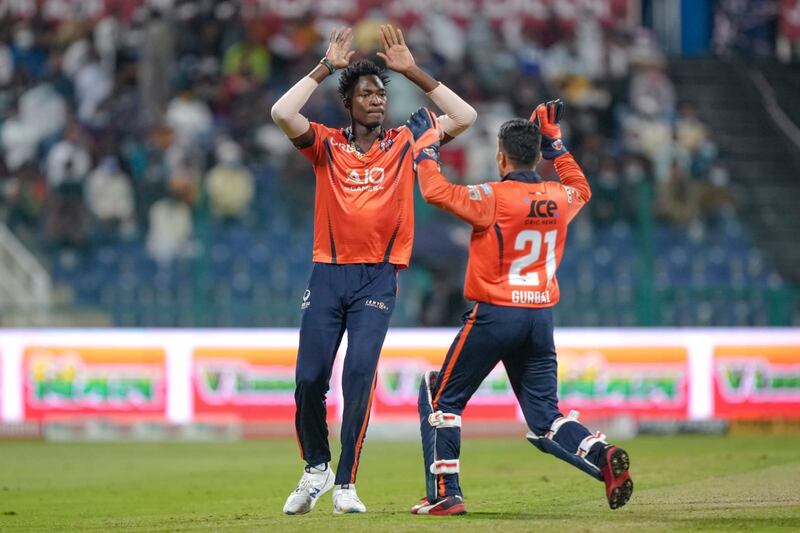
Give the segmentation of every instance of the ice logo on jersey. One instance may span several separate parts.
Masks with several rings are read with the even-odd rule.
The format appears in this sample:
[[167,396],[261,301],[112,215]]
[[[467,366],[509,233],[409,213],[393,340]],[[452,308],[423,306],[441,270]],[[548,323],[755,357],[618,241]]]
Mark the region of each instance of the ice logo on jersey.
[[302,297],[301,310],[305,310],[307,308],[311,305],[310,300],[310,290],[306,289]]
[[536,200],[530,202],[530,211],[527,218],[558,218],[558,207],[556,202],[552,200]]

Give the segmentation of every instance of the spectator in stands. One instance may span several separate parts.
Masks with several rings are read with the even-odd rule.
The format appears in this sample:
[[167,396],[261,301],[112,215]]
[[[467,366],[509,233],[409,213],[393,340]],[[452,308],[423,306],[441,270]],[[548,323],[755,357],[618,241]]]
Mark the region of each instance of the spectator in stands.
[[[62,180],[55,183],[50,182],[52,174],[48,170],[48,180],[50,188],[48,196],[48,206],[46,218],[45,235],[46,242],[57,249],[66,248],[86,249],[89,244],[88,214],[83,197],[83,181],[86,171],[82,168],[73,170],[73,165],[82,165],[86,163],[88,172],[88,157],[85,161],[81,156],[73,157],[68,153],[73,147],[66,147],[60,152],[64,155],[53,159],[53,165],[57,167]],[[76,149],[73,154],[80,154],[80,149]],[[52,160],[48,159],[48,168]]]
[[671,167],[671,172],[668,180],[659,186],[657,200],[658,204],[657,213],[674,226],[684,229],[698,220],[700,213],[700,187],[695,183],[691,181],[688,175],[678,161],[674,161]]
[[589,66],[581,49],[576,35],[571,35],[551,46],[547,51],[545,56],[544,69],[543,73],[545,78],[552,86],[556,86],[564,80],[572,77],[583,78],[588,78],[593,69]]
[[630,83],[630,102],[634,111],[643,115],[661,118],[667,117],[674,112],[675,100],[674,87],[664,71],[663,67],[657,59],[648,59],[647,61],[640,63],[633,76]]
[[96,234],[102,237],[108,237],[112,239],[116,236],[126,238],[135,234],[134,203],[133,190],[129,178],[121,169],[116,156],[108,156],[103,158],[95,170],[88,176],[85,191],[87,206],[97,222]]
[[190,207],[195,207],[200,191],[203,164],[202,153],[195,150],[178,147],[174,149],[176,159],[171,163],[171,173],[167,185],[169,190]]
[[229,47],[225,52],[223,62],[224,75],[229,75],[246,70],[253,79],[259,83],[264,83],[269,75],[271,66],[271,57],[269,52],[266,48],[256,37],[254,28],[245,32],[246,36],[244,40],[236,43]]
[[224,220],[241,220],[247,215],[254,191],[254,178],[251,172],[242,162],[241,148],[233,141],[226,140],[219,143],[216,152],[218,163],[206,174],[205,183],[211,211],[215,216]]
[[152,205],[149,212],[149,227],[146,244],[149,255],[163,267],[167,267],[177,258],[190,256],[192,252],[192,240],[193,228],[191,211],[187,204],[178,198],[174,193],[159,200]]
[[657,180],[662,182],[670,178],[672,161],[674,157],[673,140],[674,135],[672,125],[667,121],[655,114],[646,115],[631,115],[626,117],[624,125],[626,135],[625,146],[632,153],[646,156],[652,164],[654,176]]
[[710,168],[707,181],[701,185],[699,197],[700,208],[704,218],[712,224],[713,224],[724,218],[729,218],[733,216],[736,204],[736,200],[734,195],[730,188],[730,179],[728,170],[719,162],[715,162]]
[[91,167],[91,160],[84,134],[76,124],[72,124],[67,127],[64,139],[52,147],[47,156],[46,165],[47,183],[52,191],[71,186],[81,187]]
[[714,4],[714,33],[713,38],[715,51],[721,55],[729,55],[733,53],[748,55],[768,55],[772,49],[774,40],[774,26],[773,22],[777,9],[776,2],[760,0],[717,0]]
[[12,45],[12,52],[14,59],[15,70],[19,70],[28,79],[36,80],[40,78],[46,68],[47,56],[47,51],[42,45],[46,43],[37,42],[36,36],[38,31],[43,29],[33,26],[42,22],[33,20],[31,21],[24,21],[17,23],[13,30]]
[[0,131],[0,141],[4,154],[4,163],[6,167],[13,170],[32,160],[35,155],[39,140],[36,127],[34,123],[30,121],[26,121],[22,114],[13,109],[9,117],[3,122]]
[[103,18],[98,21],[93,30],[93,40],[95,50],[100,59],[102,65],[107,72],[114,72],[116,65],[116,58],[121,42],[123,29],[117,14],[112,5],[112,11],[106,14]]
[[77,116],[83,123],[92,125],[96,123],[96,116],[98,109],[105,99],[109,97],[113,89],[113,79],[110,72],[104,67],[94,49],[90,49],[87,60],[76,72],[74,80],[77,105]]
[[186,86],[179,95],[172,99],[168,106],[166,114],[166,125],[170,127],[176,136],[176,141],[184,146],[188,146],[207,139],[211,132],[213,124],[211,112],[207,104],[195,97],[190,86]]
[[43,83],[34,86],[26,91],[20,96],[16,110],[11,112],[11,116],[3,122],[0,138],[5,156],[5,162],[9,169],[15,169],[34,158],[40,142],[60,132],[66,122],[67,104],[63,97],[56,92],[49,84]]
[[45,180],[34,163],[26,163],[16,170],[2,186],[2,199],[8,210],[6,221],[10,229],[24,237],[31,237],[38,227],[40,219],[47,196],[47,189]]
[[81,68],[88,62],[92,45],[88,39],[84,36],[80,36],[72,41],[66,48],[62,57],[60,64],[60,68],[63,74],[72,80]]

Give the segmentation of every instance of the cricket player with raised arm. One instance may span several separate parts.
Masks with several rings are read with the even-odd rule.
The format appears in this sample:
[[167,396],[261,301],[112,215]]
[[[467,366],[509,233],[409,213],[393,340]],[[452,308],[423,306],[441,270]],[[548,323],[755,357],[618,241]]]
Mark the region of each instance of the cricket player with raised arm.
[[[411,150],[413,138],[406,126],[388,129],[383,126],[387,106],[386,77],[382,68],[368,59],[351,63],[352,30],[348,28],[331,32],[328,49],[320,64],[291,88],[272,106],[272,119],[313,166],[316,177],[313,254],[313,268],[301,304],[302,315],[296,369],[296,431],[302,459],[306,462],[301,480],[286,501],[283,511],[289,515],[309,513],[321,496],[335,486],[333,502],[334,513],[362,513],[367,510],[356,494],[355,482],[375,387],[378,359],[395,304],[398,270],[408,266],[412,248],[414,171]],[[386,24],[379,29],[384,52],[378,53],[387,67],[409,78],[446,114],[438,119],[446,142],[468,128],[476,118],[475,110],[445,86],[417,67],[400,30]],[[342,379],[344,405],[341,432],[341,452],[335,476],[332,471],[326,419],[326,398],[334,360],[345,330],[349,337]],[[350,127],[334,128],[310,121],[299,112],[320,83],[340,69],[338,89],[344,105],[350,112]]]
[[[577,411],[564,416],[558,410],[556,349],[554,345],[552,307],[559,301],[559,289],[555,274],[563,254],[568,225],[590,198],[591,192],[582,170],[563,146],[559,124],[564,105],[558,100],[537,106],[530,120],[512,119],[500,127],[496,159],[501,181],[467,186],[450,184],[439,171],[438,152],[441,133],[435,116],[422,107],[407,123],[415,141],[412,149],[422,194],[426,201],[461,218],[473,226],[464,293],[466,298],[476,302],[446,355],[440,371],[427,371],[420,388],[419,407],[426,480],[426,497],[410,511],[415,514],[442,515],[462,514],[467,511],[459,484],[461,415],[471,396],[498,362],[502,361],[529,428],[527,439],[537,448],[570,463],[605,484],[608,502],[612,510],[626,504],[634,488],[629,473],[629,457],[623,449],[606,443],[602,434],[592,433],[578,421]],[[540,155],[553,162],[561,182],[544,181],[534,170]]]

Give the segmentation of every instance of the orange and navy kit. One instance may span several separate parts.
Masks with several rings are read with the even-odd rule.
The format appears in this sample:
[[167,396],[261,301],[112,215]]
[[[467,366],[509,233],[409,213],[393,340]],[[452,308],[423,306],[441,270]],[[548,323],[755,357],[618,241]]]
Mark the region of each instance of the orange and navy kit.
[[568,225],[590,198],[591,192],[583,172],[568,152],[552,159],[561,182],[543,181],[534,170],[512,171],[500,182],[466,186],[448,183],[433,160],[421,160],[418,166],[418,180],[426,200],[470,223],[473,227],[464,296],[477,302],[450,348],[439,371],[427,372],[420,388],[419,407],[426,472],[427,502],[454,501],[447,498],[463,496],[460,484],[460,420],[464,407],[486,377],[498,363],[502,362],[529,429],[528,440],[540,450],[558,457],[599,480],[604,480],[603,459],[606,444],[602,435],[592,433],[578,421],[575,411],[565,418],[558,408],[556,351],[553,339],[553,306],[560,300],[556,271],[563,255]]
[[350,140],[349,130],[331,128],[311,122],[315,135],[314,144],[300,150],[313,164],[316,177],[313,262],[341,264],[388,262],[401,268],[408,267],[413,241],[413,199],[414,171],[410,148],[412,140],[408,129],[404,127],[385,130],[368,152],[362,153]]
[[418,170],[418,180],[428,202],[456,215],[473,226],[464,293],[468,300],[515,307],[551,307],[559,301],[559,288],[555,273],[563,255],[568,225],[588,200],[591,192],[583,172],[570,154],[567,153],[553,160],[561,182],[542,181],[534,171],[514,171],[502,181],[466,186],[449,183],[439,171],[438,165],[432,160],[421,160]]
[[295,401],[297,406],[295,424],[302,457],[310,465],[329,463],[331,459],[326,418],[326,398],[334,360],[346,329],[349,336],[342,377],[343,409],[340,435],[342,446],[335,479],[337,486],[355,483],[373,397],[379,356],[396,300],[398,270],[408,265],[412,248],[414,171],[411,150],[411,136],[407,128],[386,129],[365,154],[351,142],[349,129],[333,129],[313,122],[314,143],[299,150],[313,163],[316,177],[313,266],[301,303],[301,324],[296,373]]

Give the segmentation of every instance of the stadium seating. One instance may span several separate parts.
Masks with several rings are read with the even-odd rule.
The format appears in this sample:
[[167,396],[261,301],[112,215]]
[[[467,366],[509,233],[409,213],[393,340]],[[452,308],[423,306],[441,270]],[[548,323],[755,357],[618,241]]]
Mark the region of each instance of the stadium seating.
[[[310,269],[311,227],[291,227],[285,214],[271,202],[269,195],[257,193],[254,209],[262,214],[256,226],[208,221],[208,240],[194,258],[180,259],[168,266],[160,266],[148,256],[142,239],[103,245],[82,255],[63,251],[53,265],[54,280],[72,287],[77,305],[108,309],[120,326],[179,326],[192,324],[241,327],[265,325],[282,326],[298,325],[297,303]],[[767,325],[769,308],[761,292],[781,287],[782,281],[769,260],[751,243],[741,225],[734,219],[727,219],[718,230],[692,241],[686,233],[661,224],[654,233],[652,266],[643,265],[638,249],[636,228],[621,220],[606,228],[591,228],[588,235],[578,230],[571,235],[558,276],[562,290],[562,300],[557,311],[561,326],[629,326],[641,324],[636,304],[642,290],[651,290],[655,294],[657,314],[653,325]],[[395,320],[400,325],[415,324],[413,308],[426,281],[413,269],[401,275],[400,307]],[[263,174],[256,183],[272,183]]]

